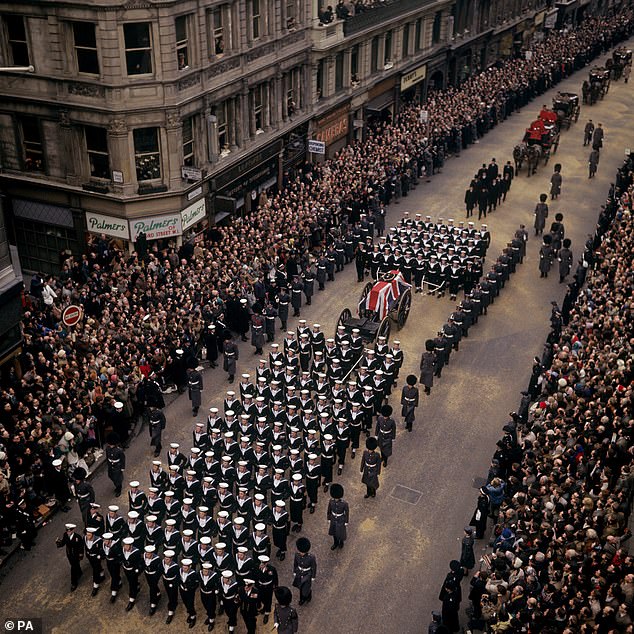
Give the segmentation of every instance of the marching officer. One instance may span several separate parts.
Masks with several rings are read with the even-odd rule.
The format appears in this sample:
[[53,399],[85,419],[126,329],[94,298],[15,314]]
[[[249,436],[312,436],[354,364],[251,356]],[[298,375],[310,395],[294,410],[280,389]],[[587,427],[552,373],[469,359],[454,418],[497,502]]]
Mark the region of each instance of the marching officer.
[[76,467],[73,473],[73,478],[75,482],[75,494],[78,500],[78,505],[81,512],[82,518],[85,526],[87,526],[89,512],[91,504],[95,502],[95,493],[92,485],[85,480],[87,473],[82,467]]
[[363,454],[360,466],[360,471],[362,474],[362,483],[366,485],[367,491],[364,497],[367,498],[372,497],[376,497],[376,491],[379,487],[379,476],[381,472],[381,466],[382,462],[380,456],[376,451],[378,444],[376,437],[368,437],[366,440],[366,448]]
[[247,634],[255,634],[256,630],[258,610],[259,598],[257,588],[253,579],[245,578],[243,588],[239,590],[240,606],[240,610],[247,629]]
[[288,587],[282,586],[275,589],[275,595],[277,600],[277,604],[274,613],[274,624],[278,634],[295,634],[298,630],[298,615],[296,610],[290,605],[292,600],[292,594]]
[[166,426],[166,419],[164,413],[159,408],[151,407],[148,418],[150,441],[150,446],[154,446],[154,457],[158,457],[160,455],[162,448],[162,433]]
[[115,488],[115,497],[119,497],[121,493],[123,481],[123,475],[125,468],[125,454],[123,450],[119,445],[119,440],[118,435],[114,433],[110,433],[107,438],[106,456],[108,463],[108,478],[112,481]]
[[291,478],[290,495],[289,499],[290,511],[290,518],[293,525],[291,530],[294,532],[301,532],[303,521],[303,512],[306,507],[306,491],[302,481],[302,477],[301,473],[294,473]]
[[300,590],[299,606],[312,600],[312,583],[315,579],[317,572],[317,564],[315,556],[310,553],[311,543],[307,538],[302,537],[297,540],[296,545],[297,551],[295,555],[293,569],[294,577],[292,585]]
[[269,563],[271,559],[266,555],[258,555],[259,566],[255,572],[257,591],[258,589],[259,603],[260,611],[264,613],[263,624],[268,623],[271,609],[273,593],[278,586],[278,576],[277,569]]
[[387,466],[388,460],[392,453],[392,446],[396,436],[396,425],[394,419],[391,417],[393,410],[390,405],[385,405],[381,408],[381,412],[377,419],[375,432],[380,450],[383,466]]
[[76,589],[80,578],[82,574],[81,565],[81,561],[84,555],[84,543],[80,535],[75,532],[76,525],[71,523],[66,523],[64,535],[56,540],[56,544],[58,548],[66,547],[66,554],[71,567],[71,593]]
[[238,347],[229,334],[229,338],[225,340],[223,348],[223,368],[228,374],[229,383],[233,383],[236,371],[236,363],[239,357],[239,351]]
[[333,544],[330,550],[342,549],[347,536],[346,528],[349,522],[349,504],[343,499],[344,491],[343,486],[335,482],[330,489],[331,500],[329,502],[327,512],[327,518],[329,522],[329,535],[333,537]]
[[419,403],[419,389],[416,387],[417,379],[415,375],[408,375],[406,381],[406,385],[402,388],[401,399],[402,410],[401,414],[405,423],[407,431],[411,433],[413,424],[415,420],[415,410]]
[[303,284],[301,282],[299,276],[295,276],[295,277],[291,286],[291,304],[293,308],[293,316],[298,317],[300,316],[302,303]]
[[189,398],[192,404],[192,412],[193,416],[197,416],[201,403],[201,395],[203,388],[203,378],[201,372],[195,369],[190,369],[188,376],[188,384]]

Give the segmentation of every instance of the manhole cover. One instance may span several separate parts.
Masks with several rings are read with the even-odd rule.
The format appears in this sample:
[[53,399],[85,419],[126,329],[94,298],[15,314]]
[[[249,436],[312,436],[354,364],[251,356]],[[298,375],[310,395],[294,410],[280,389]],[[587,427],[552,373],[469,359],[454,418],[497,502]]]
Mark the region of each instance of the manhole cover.
[[405,502],[409,504],[416,505],[422,497],[422,493],[421,492],[402,485],[396,485],[391,492],[390,496]]

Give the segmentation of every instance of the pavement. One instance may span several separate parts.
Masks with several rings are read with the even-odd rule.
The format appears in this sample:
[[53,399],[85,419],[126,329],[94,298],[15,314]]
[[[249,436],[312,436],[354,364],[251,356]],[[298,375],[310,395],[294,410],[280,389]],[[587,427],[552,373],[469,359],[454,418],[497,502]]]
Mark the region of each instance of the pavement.
[[[450,559],[459,557],[462,528],[468,523],[475,507],[476,497],[507,416],[519,404],[519,392],[527,386],[533,355],[540,354],[549,329],[550,301],[563,299],[566,284],[559,284],[556,270],[546,279],[539,278],[538,257],[540,242],[531,232],[526,257],[489,311],[470,332],[427,397],[422,394],[413,433],[405,432],[400,422],[393,456],[383,475],[376,499],[364,500],[358,458],[347,462],[341,481],[352,511],[345,549],[331,553],[323,493],[315,515],[306,515],[302,535],[310,538],[319,563],[313,601],[299,609],[300,632],[308,634],[324,632],[411,633],[426,631],[430,610],[439,608],[438,593]],[[634,102],[631,85],[613,82],[606,99],[593,106],[582,106],[579,122],[563,133],[557,154],[532,177],[516,176],[506,202],[486,219],[493,239],[487,260],[497,257],[521,222],[532,228],[534,207],[541,192],[547,192],[554,162],[563,164],[562,196],[551,204],[549,223],[560,210],[577,259],[588,234],[593,232],[598,212],[626,148],[634,147],[634,128],[628,125]],[[125,613],[126,589],[115,606],[109,605],[107,588],[91,599],[88,564],[77,592],[69,593],[69,567],[63,551],[53,547],[67,520],[82,524],[76,505],[69,514],[60,514],[40,530],[36,547],[30,553],[19,552],[0,572],[3,599],[2,618],[42,617],[45,632],[165,632],[184,629],[186,616],[181,605],[171,626],[164,625],[166,610],[164,602],[155,617],[148,617],[148,593],[145,585],[134,610]],[[511,158],[512,149],[544,103],[550,105],[555,89],[537,99],[445,165],[445,169],[388,210],[388,228],[405,212],[464,220],[464,192],[477,168],[495,157],[501,166]],[[439,329],[455,306],[449,300],[415,294],[408,322],[397,335],[406,354],[401,381],[391,401],[395,406],[404,376],[417,372],[424,341]],[[358,284],[352,265],[301,311],[309,324],[319,322],[328,335],[334,333],[337,318],[344,306],[354,308],[363,284]],[[186,395],[168,405],[166,439],[189,447],[194,421]],[[602,122],[606,132],[597,178],[588,180],[587,167],[589,148],[582,147],[583,128],[588,118]],[[146,488],[152,454],[144,432],[127,451],[127,480],[139,479]],[[228,386],[225,373],[218,369],[204,372],[203,409],[220,404]],[[114,502],[111,483],[102,471],[92,481],[102,508]],[[289,537],[289,558],[277,565],[281,584],[290,585],[295,535]],[[242,344],[238,372],[254,372],[256,358],[250,346]],[[579,93],[587,68],[558,85],[556,89]],[[270,632],[273,622],[264,626],[259,620],[257,632]],[[206,631],[201,610],[196,631]],[[227,631],[223,616],[214,631]],[[236,632],[245,632],[241,619]],[[485,545],[477,544],[476,556]]]

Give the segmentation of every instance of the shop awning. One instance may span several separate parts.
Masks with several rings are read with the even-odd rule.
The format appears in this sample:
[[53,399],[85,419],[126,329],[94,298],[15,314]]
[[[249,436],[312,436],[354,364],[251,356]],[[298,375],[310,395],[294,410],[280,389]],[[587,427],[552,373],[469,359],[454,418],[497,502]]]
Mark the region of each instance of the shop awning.
[[394,103],[394,95],[392,90],[382,94],[383,95],[379,95],[365,104],[365,110],[370,113],[380,113]]

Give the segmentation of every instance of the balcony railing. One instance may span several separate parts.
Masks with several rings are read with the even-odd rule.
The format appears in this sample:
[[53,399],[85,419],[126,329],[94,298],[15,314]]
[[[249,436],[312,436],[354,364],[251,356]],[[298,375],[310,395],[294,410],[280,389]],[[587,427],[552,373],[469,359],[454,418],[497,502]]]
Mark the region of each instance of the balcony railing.
[[345,20],[344,25],[344,36],[350,36],[377,25],[382,24],[386,21],[413,10],[434,2],[434,0],[387,0],[384,4],[364,11]]

